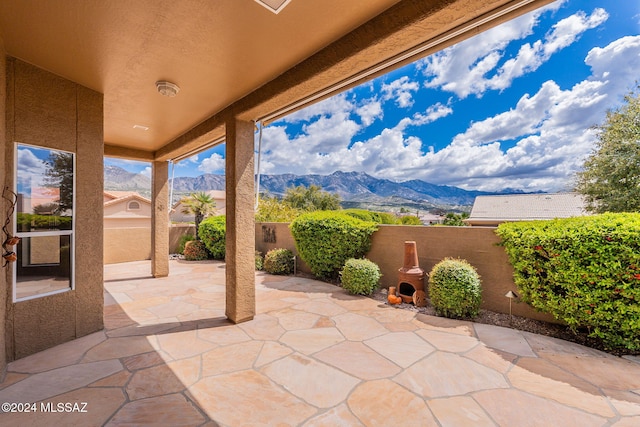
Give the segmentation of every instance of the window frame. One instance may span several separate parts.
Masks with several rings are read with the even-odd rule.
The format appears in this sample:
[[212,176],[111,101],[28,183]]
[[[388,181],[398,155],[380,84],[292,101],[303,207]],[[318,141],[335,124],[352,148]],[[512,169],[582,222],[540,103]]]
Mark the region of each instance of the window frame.
[[17,295],[18,286],[17,263],[20,262],[22,255],[16,250],[18,258],[14,264],[12,273],[13,279],[12,299],[14,303],[45,297],[75,290],[75,243],[76,213],[77,207],[76,202],[77,164],[76,153],[71,151],[31,144],[22,143],[16,141],[14,144],[14,190],[18,195],[18,151],[20,147],[31,148],[38,150],[46,150],[71,154],[72,158],[73,176],[71,229],[66,230],[28,231],[18,232],[17,208],[13,214],[13,235],[22,238],[44,237],[51,236],[69,236],[70,252],[69,286],[64,288],[19,298]]

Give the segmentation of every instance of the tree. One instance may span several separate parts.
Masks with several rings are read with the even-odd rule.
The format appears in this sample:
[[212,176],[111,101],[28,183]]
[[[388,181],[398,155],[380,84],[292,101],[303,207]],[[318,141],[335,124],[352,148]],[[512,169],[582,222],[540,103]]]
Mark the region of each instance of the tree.
[[468,225],[462,221],[470,216],[469,215],[468,213],[455,214],[450,212],[451,213],[447,213],[443,222],[443,225],[450,226],[465,226]]
[[293,208],[309,212],[309,211],[324,210],[337,210],[341,208],[339,195],[323,191],[320,186],[312,185],[308,187],[302,185],[295,187],[287,188],[283,201]]
[[44,184],[55,188],[59,188],[59,199],[57,202],[57,207],[53,212],[58,215],[71,215],[67,212],[73,208],[73,154],[64,152],[52,151],[47,160],[43,161],[46,167],[44,179]]
[[624,97],[625,103],[619,108],[608,111],[604,123],[594,127],[598,133],[595,149],[586,160],[582,171],[577,174],[575,190],[585,196],[588,210],[595,213],[612,212],[631,212],[640,211],[640,93],[638,89]]
[[255,220],[258,222],[291,222],[302,213],[300,210],[294,208],[275,197],[266,195],[261,195],[257,210],[255,214]]
[[193,193],[189,196],[182,199],[181,202],[183,206],[182,213],[187,214],[194,214],[195,218],[195,223],[196,235],[199,241],[198,231],[200,224],[205,217],[215,212],[216,203],[214,199],[208,194],[204,192],[196,192],[198,193]]

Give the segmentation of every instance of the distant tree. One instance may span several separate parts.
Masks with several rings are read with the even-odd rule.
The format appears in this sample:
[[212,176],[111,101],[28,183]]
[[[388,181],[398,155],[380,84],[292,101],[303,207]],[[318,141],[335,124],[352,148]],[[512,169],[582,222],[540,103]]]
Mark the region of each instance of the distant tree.
[[630,93],[624,98],[625,102],[621,107],[608,111],[604,123],[594,127],[598,132],[596,146],[594,150],[584,163],[583,170],[577,174],[575,190],[585,196],[588,210],[595,213],[612,212],[631,212],[640,211],[640,92],[638,87],[635,91]]
[[463,220],[469,217],[469,213],[464,213],[458,214],[450,212],[451,213],[447,213],[443,222],[443,225],[450,226],[465,226],[468,225],[464,223]]
[[283,201],[293,208],[308,212],[310,211],[323,210],[337,210],[341,208],[339,195],[322,190],[320,186],[312,185],[308,187],[302,185],[295,187],[287,188]]
[[58,206],[53,212],[58,215],[63,215],[68,211],[73,208],[73,154],[69,153],[52,151],[47,160],[43,161],[46,167],[44,179],[44,185],[59,189],[59,200],[56,202]]
[[213,214],[215,211],[216,204],[214,199],[208,194],[204,192],[198,192],[193,194],[180,200],[183,206],[182,213],[187,214],[193,214],[195,217],[195,222],[196,236],[198,240],[200,239],[198,235],[199,226],[203,219],[209,215]]
[[291,222],[302,213],[300,210],[294,208],[280,200],[277,197],[265,195],[261,195],[257,210],[255,214],[255,221],[260,222]]

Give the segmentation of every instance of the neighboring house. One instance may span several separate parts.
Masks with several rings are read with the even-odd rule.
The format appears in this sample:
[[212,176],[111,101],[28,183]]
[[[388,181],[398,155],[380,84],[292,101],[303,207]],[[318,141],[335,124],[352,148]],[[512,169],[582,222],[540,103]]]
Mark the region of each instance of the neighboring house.
[[463,221],[472,226],[496,226],[504,222],[539,220],[546,220],[558,218],[564,218],[587,215],[583,196],[576,193],[550,193],[546,194],[529,194],[482,196],[476,196],[470,217]]
[[[183,213],[184,206],[181,202],[177,202],[172,208],[170,212],[170,221],[173,223],[183,223],[194,222],[195,218],[193,214],[187,214]],[[226,210],[226,200],[225,191],[215,190],[211,190],[206,192],[208,194],[214,199],[216,204],[215,211],[215,215],[221,215],[225,214]]]
[[140,228],[151,227],[151,201],[143,197],[136,193],[132,192],[104,191],[104,228],[130,228],[135,227]]

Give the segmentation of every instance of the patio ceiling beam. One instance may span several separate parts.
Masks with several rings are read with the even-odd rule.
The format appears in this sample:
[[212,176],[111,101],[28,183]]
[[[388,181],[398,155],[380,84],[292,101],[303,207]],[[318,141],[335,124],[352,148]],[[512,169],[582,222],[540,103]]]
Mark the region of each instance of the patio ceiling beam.
[[403,0],[384,12],[326,47],[279,76],[173,140],[155,153],[156,160],[169,160],[197,150],[199,146],[208,144],[224,135],[224,123],[230,116],[246,121],[273,120],[369,80],[432,53],[436,52],[504,22],[547,4],[554,0],[435,0],[427,2],[423,0]]
[[153,152],[149,151],[142,150],[129,148],[105,143],[104,148],[104,156],[111,157],[121,158],[130,160],[149,161],[153,161],[155,156]]

